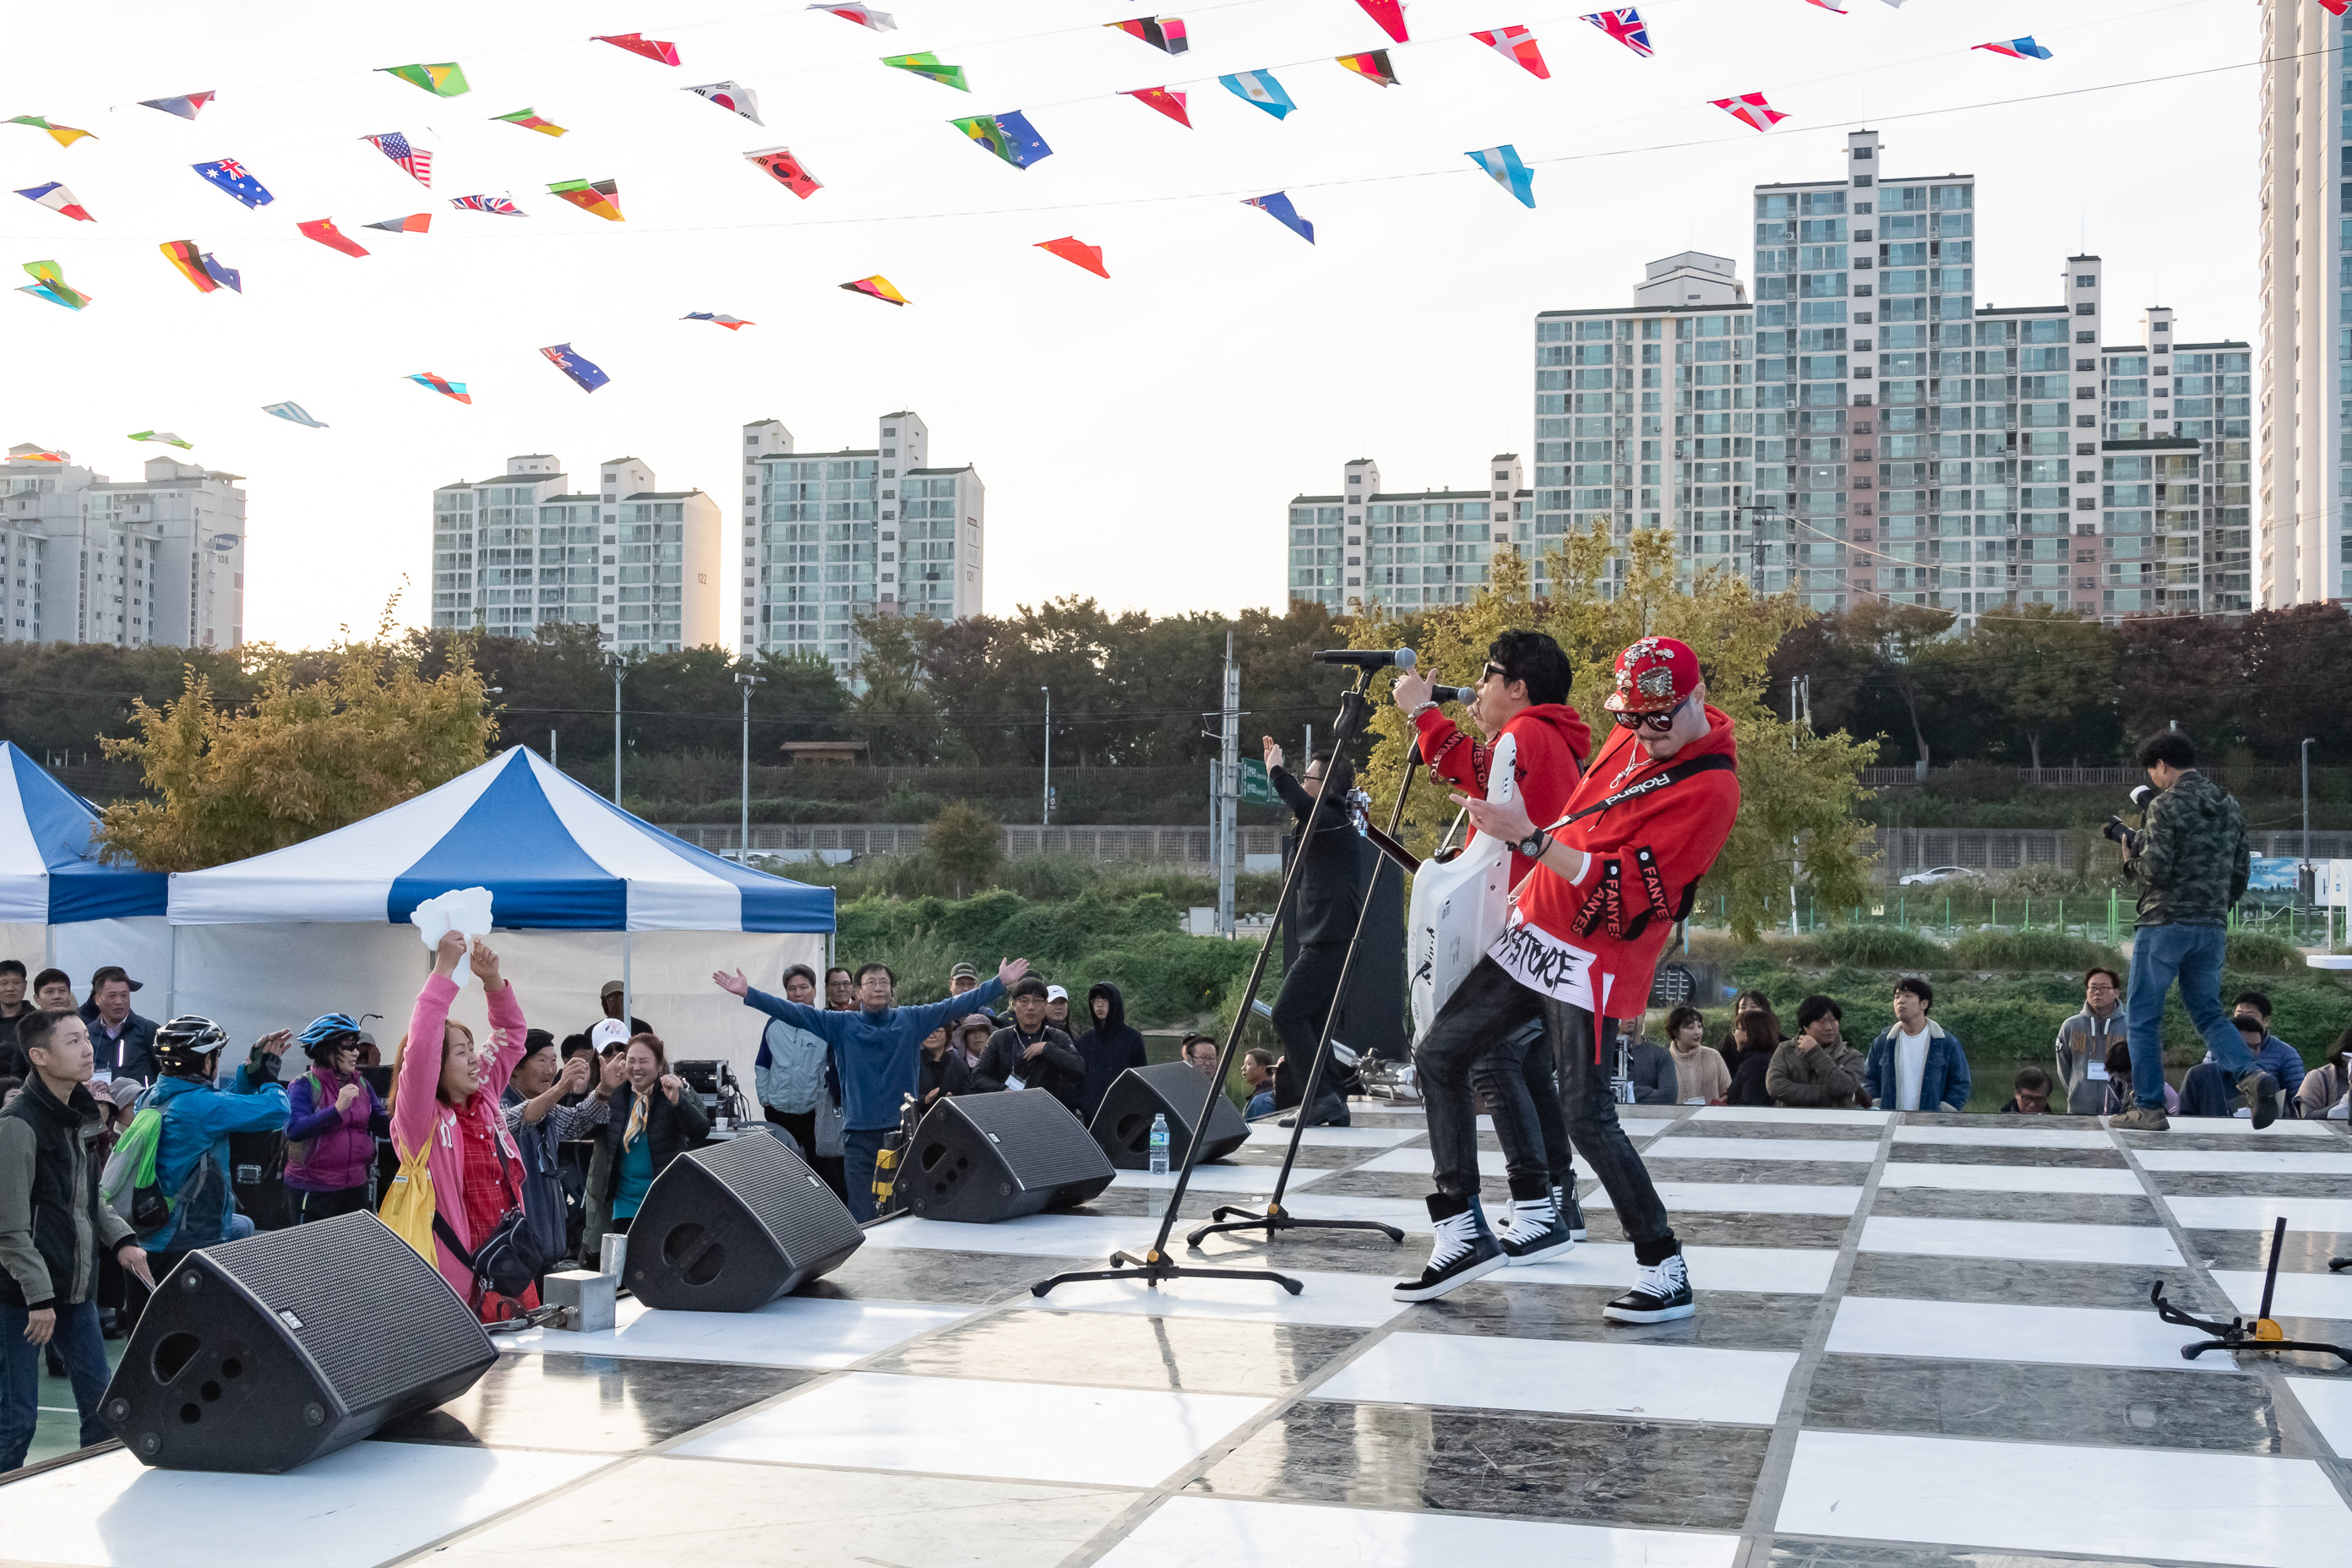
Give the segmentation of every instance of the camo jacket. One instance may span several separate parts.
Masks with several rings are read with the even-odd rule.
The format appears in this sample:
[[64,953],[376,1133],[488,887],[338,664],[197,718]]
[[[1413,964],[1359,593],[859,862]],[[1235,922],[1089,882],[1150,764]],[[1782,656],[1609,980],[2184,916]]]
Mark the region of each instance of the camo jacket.
[[2250,854],[2242,810],[2232,796],[2200,772],[2190,770],[2150,802],[2137,857],[2126,862],[2125,870],[2138,882],[2137,921],[2141,924],[2221,925],[2246,889],[2250,872]]

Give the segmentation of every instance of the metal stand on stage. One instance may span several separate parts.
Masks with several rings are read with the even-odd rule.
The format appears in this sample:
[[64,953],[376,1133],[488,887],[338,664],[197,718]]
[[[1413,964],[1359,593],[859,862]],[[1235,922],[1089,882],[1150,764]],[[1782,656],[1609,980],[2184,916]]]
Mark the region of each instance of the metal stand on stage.
[[[1238,1269],[1177,1264],[1166,1252],[1191,1177],[1207,1141],[1210,1121],[1205,1112],[1196,1121],[1177,1180],[1154,1242],[1140,1258],[1120,1250],[1110,1255],[1108,1268],[1056,1274],[1030,1287],[1034,1296],[1042,1297],[1062,1283],[1090,1280],[1129,1280],[1155,1287],[1161,1281],[1187,1277],[1270,1280],[1296,1296],[1304,1289],[1300,1280],[1268,1269]],[[1209,1093],[1219,1094],[1226,1082],[1265,974],[1281,919],[1290,910],[1292,895],[1307,859],[1307,849],[1326,814],[1319,808],[1309,813],[1280,889],[1274,923],[1254,965],[1229,1035],[1220,1052]],[[1376,669],[1369,664],[1359,667],[1356,684],[1345,693],[1333,729],[1333,755],[1339,756],[1370,720],[1369,688]],[[1301,1100],[1302,1121],[1311,1100]],[[1410,656],[1397,661],[1410,668]]]
[[2181,1346],[2180,1356],[2191,1362],[2209,1350],[2259,1352],[2302,1352],[2336,1354],[2346,1364],[2352,1364],[2352,1350],[2322,1342],[2288,1341],[2271,1312],[2287,1221],[2283,1215],[2275,1221],[2260,1310],[2252,1324],[2234,1316],[2228,1323],[2199,1319],[2165,1301],[2161,1279],[2151,1285],[2151,1303],[2165,1321],[2202,1331],[2213,1337]]
[[1282,1203],[1310,1116],[1334,1028],[1345,998],[1374,900],[1379,878],[1387,871],[1387,859],[1395,859],[1405,873],[1418,869],[1418,861],[1402,850],[1395,838],[1403,807],[1421,761],[1417,740],[1409,751],[1386,834],[1374,837],[1383,857],[1375,867],[1305,1079],[1287,1148],[1272,1199],[1261,1215],[1235,1206],[1220,1206],[1213,1213],[1213,1221],[1188,1235],[1187,1247],[1197,1249],[1205,1237],[1213,1234],[1263,1230],[1269,1238],[1288,1230],[1370,1230],[1385,1234],[1393,1243],[1402,1243],[1403,1230],[1386,1223],[1368,1220],[1300,1218],[1289,1214]]

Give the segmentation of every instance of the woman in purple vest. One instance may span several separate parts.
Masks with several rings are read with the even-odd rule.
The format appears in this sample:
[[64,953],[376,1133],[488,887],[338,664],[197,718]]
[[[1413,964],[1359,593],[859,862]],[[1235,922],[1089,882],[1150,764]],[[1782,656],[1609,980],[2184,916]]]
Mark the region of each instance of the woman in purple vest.
[[357,1068],[359,1025],[345,1014],[318,1017],[298,1037],[310,1057],[312,1067],[289,1087],[285,1184],[297,1207],[297,1224],[367,1209],[376,1137],[388,1134],[388,1111]]

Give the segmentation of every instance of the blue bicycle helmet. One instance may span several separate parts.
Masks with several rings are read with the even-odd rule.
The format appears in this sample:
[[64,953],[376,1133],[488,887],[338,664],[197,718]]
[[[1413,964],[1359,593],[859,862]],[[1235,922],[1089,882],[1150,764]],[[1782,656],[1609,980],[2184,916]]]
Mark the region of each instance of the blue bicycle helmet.
[[361,1026],[348,1015],[339,1013],[322,1016],[316,1019],[299,1034],[297,1040],[314,1059],[356,1046]]

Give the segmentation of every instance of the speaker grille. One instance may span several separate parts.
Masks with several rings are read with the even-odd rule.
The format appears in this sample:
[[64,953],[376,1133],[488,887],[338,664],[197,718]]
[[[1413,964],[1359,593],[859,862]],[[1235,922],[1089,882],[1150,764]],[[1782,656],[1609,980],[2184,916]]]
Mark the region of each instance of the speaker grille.
[[814,1258],[862,1242],[862,1232],[839,1200],[779,1138],[754,1133],[679,1156],[697,1164],[735,1198],[770,1233],[792,1267],[800,1268]]
[[372,1215],[354,1214],[204,1248],[202,1258],[256,1296],[320,1368],[327,1383],[352,1410],[363,1410],[495,1352],[478,1320],[431,1266]]
[[995,1147],[1019,1187],[1031,1190],[1055,1187],[1105,1176],[1108,1166],[1100,1152],[1074,1116],[1054,1095],[1037,1090],[960,1097],[947,1102]]

